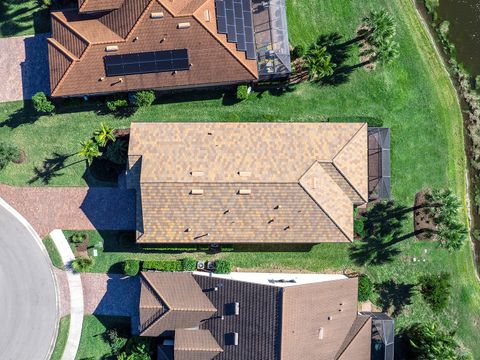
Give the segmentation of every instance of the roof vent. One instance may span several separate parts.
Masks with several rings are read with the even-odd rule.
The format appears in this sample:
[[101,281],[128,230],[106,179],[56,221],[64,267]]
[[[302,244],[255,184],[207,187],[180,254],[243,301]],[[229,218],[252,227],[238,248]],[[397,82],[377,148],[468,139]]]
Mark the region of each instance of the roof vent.
[[191,228],[187,228],[186,227],[185,232],[191,232]]
[[324,329],[322,326],[319,330],[318,338],[321,340],[323,340],[324,336]]
[[211,20],[210,12],[209,9],[206,9],[204,12],[204,17],[207,22],[210,22]]
[[235,315],[239,315],[239,304],[240,303],[236,302],[234,304],[234,313]]
[[204,174],[204,172],[202,171],[193,171],[192,170],[191,175],[195,177],[203,176]]
[[203,189],[192,189],[191,192],[192,195],[203,195],[204,192]]
[[251,194],[251,189],[240,189],[238,192],[238,194],[243,195],[247,195]]
[[108,52],[114,52],[119,50],[118,46],[116,45],[109,45],[111,46],[106,46],[105,51]]
[[181,22],[183,23],[178,23],[177,28],[180,29],[187,29],[191,27],[191,26],[190,22]]
[[281,205],[277,205],[273,208],[277,210],[281,208]]
[[333,320],[333,317],[332,316],[328,316],[328,320]]
[[241,171],[237,173],[242,177],[246,177],[251,176],[251,172],[247,171]]
[[155,19],[160,19],[164,17],[164,13],[162,12],[153,12],[150,14],[150,18]]

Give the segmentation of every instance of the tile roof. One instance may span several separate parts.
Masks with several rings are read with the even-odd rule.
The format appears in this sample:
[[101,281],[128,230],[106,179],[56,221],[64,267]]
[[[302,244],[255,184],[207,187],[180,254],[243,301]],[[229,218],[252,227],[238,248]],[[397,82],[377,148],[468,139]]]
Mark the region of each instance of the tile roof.
[[154,336],[151,334],[161,334],[165,331],[180,328],[190,328],[196,326],[202,320],[210,317],[217,310],[202,292],[189,273],[178,273],[144,272],[141,277],[141,290],[140,309],[139,313],[140,317],[140,334],[144,336]]
[[[243,360],[247,359],[264,360],[293,360],[304,359],[327,360],[370,360],[371,332],[371,319],[357,314],[357,279],[343,279],[283,287],[260,284],[188,273],[183,273],[195,280],[195,287],[208,298],[217,310],[210,317],[198,322],[199,330],[184,330],[180,327],[174,327],[169,330],[175,331],[175,360],[202,360],[215,358],[215,360]],[[163,282],[168,286],[174,286],[177,280],[172,273],[156,273],[148,273],[149,278],[163,277]],[[239,338],[236,345],[230,340],[235,332]],[[158,336],[159,332],[152,332],[149,336]],[[171,285],[166,284],[170,278]],[[142,298],[145,290],[142,288]]]
[[[75,54],[75,59],[69,65],[68,71],[55,65],[55,57],[49,57],[51,78],[52,96],[71,96],[87,94],[106,93],[156,88],[172,88],[244,82],[258,79],[257,60],[247,60],[245,53],[236,49],[236,45],[227,41],[226,35],[217,33],[214,0],[180,0],[173,2],[169,0],[124,0],[119,7],[111,11],[84,15],[75,11],[52,12],[52,28],[62,26],[69,36],[63,36],[61,31],[52,31],[52,43],[58,51],[60,47]],[[107,77],[103,61],[104,56],[188,48],[189,61],[192,65],[189,70],[174,73],[168,72],[127,75],[120,77]],[[81,6],[99,3],[101,7],[116,1],[103,1],[85,0]],[[111,53],[106,51],[106,45],[115,45],[119,49]],[[191,25],[185,29],[179,29],[178,24],[187,22]],[[153,13],[162,14],[162,18],[158,19],[151,17]],[[75,51],[70,50],[79,48],[79,42],[83,43],[84,47]]]
[[78,0],[79,12],[92,12],[112,10],[120,8],[123,4],[125,0]]
[[[237,242],[289,242],[308,243],[350,241],[353,237],[352,204],[363,204],[368,197],[368,172],[367,125],[362,123],[132,123],[129,150],[131,170],[135,165],[136,161],[141,156],[140,184],[136,187],[142,214],[138,228],[141,233],[138,242],[204,242],[208,243]],[[195,190],[201,191],[202,195],[194,195]]]

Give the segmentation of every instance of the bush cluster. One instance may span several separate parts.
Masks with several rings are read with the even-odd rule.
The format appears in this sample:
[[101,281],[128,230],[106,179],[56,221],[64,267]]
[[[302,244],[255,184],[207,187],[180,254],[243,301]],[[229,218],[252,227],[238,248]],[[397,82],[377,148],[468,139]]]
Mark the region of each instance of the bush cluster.
[[224,259],[220,259],[215,261],[215,268],[214,272],[220,274],[227,274],[231,272],[232,270],[232,265],[230,262],[230,261]]
[[181,260],[183,271],[195,271],[197,267],[197,261],[194,259],[188,257]]
[[51,101],[49,100],[44,92],[37,92],[37,93],[33,95],[32,100],[34,108],[38,113],[51,114],[55,109],[55,107]]
[[131,96],[131,99],[132,105],[139,108],[144,107],[148,107],[152,105],[156,98],[155,93],[154,91],[150,90],[147,90],[143,91],[139,91],[135,93]]
[[79,272],[87,272],[93,265],[93,259],[85,257],[81,257],[74,260],[71,265],[74,271]]
[[368,301],[372,293],[373,289],[373,284],[369,277],[365,274],[363,274],[359,276],[358,283],[358,300],[359,302],[363,302]]
[[419,283],[420,291],[424,299],[430,306],[434,312],[439,312],[445,308],[446,308],[449,299],[451,286],[450,281],[450,274],[445,272],[435,275],[425,275],[419,278]]
[[136,260],[125,260],[123,264],[123,271],[125,275],[130,276],[136,276],[138,273],[140,269],[140,261]]
[[20,150],[14,146],[8,144],[4,142],[0,142],[0,170],[3,170],[10,162],[14,162],[19,160],[20,158]]
[[148,260],[143,262],[142,266],[142,270],[147,270],[168,271],[183,271],[183,269],[182,262],[178,260]]
[[111,99],[113,100],[108,100],[106,103],[107,108],[111,111],[114,112],[119,110],[123,108],[125,108],[129,106],[128,101],[125,99]]
[[248,87],[246,84],[242,84],[237,86],[236,95],[237,99],[240,101],[246,100],[247,99],[249,95],[248,91]]

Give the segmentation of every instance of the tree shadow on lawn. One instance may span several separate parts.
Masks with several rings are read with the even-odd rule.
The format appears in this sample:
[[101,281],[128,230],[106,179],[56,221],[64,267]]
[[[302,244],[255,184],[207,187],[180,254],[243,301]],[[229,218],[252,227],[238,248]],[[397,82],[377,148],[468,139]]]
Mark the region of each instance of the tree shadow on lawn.
[[361,266],[368,264],[379,265],[387,263],[392,261],[394,257],[401,252],[394,246],[402,241],[414,236],[415,232],[403,234],[403,228],[408,216],[414,209],[403,205],[395,204],[393,200],[384,202],[378,202],[366,211],[363,217],[365,218],[364,225],[365,235],[363,239],[355,242],[350,248],[350,256],[356,265]]
[[413,284],[397,283],[393,280],[388,280],[381,283],[375,285],[375,288],[379,295],[379,304],[382,308],[382,312],[388,312],[390,309],[392,312],[392,316],[395,317],[399,315],[403,311],[404,307],[410,305],[412,302],[411,298],[414,293],[415,285]]
[[77,154],[62,154],[54,152],[51,157],[44,160],[42,166],[34,167],[33,171],[35,174],[27,183],[31,185],[39,181],[44,185],[49,185],[54,178],[64,175],[61,171],[68,167],[73,166],[80,163],[84,163],[86,160],[80,160],[67,164],[65,163],[68,159]]
[[17,110],[13,113],[9,114],[8,118],[0,123],[0,127],[8,127],[14,129],[22,125],[26,125],[35,123],[40,116],[36,112],[34,108],[33,109],[33,104],[31,100],[27,100],[23,102],[23,107]]

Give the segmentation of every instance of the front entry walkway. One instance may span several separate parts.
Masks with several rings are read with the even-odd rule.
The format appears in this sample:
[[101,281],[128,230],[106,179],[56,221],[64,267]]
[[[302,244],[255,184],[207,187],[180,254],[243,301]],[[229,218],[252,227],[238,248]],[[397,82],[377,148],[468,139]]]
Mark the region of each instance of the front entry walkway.
[[3,38],[0,39],[0,78],[3,84],[8,84],[8,86],[0,86],[0,102],[15,101],[19,100],[30,99],[35,92],[42,91],[49,94],[49,74],[48,63],[47,34],[39,34],[41,35]]
[[39,234],[43,237],[55,229],[82,230],[135,230],[135,198],[134,191],[120,188],[55,187],[13,187],[5,185],[0,185],[0,196],[24,216]]

